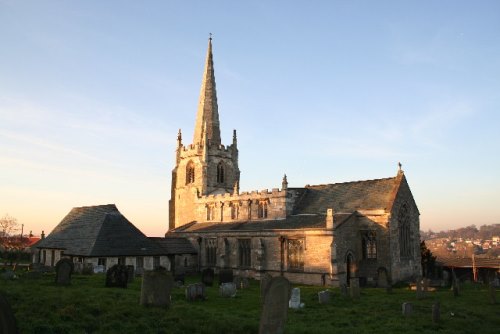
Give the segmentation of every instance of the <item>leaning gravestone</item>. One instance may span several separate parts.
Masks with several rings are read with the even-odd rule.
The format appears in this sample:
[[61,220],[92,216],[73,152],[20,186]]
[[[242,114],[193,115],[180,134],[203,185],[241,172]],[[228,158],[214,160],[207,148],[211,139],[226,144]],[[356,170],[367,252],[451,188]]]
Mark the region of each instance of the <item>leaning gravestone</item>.
[[127,282],[130,283],[132,283],[134,280],[135,273],[135,269],[133,265],[127,265],[127,272],[128,278]]
[[402,304],[402,312],[403,316],[407,317],[411,315],[413,310],[412,304],[408,302],[406,302]]
[[69,285],[71,282],[71,273],[72,275],[74,269],[74,265],[72,261],[69,259],[66,258],[59,260],[56,265],[56,274],[55,283],[58,285]]
[[169,307],[171,299],[171,291],[173,287],[173,277],[170,272],[163,270],[154,270],[152,271],[145,271],[143,275],[140,302],[141,305],[150,306]]
[[19,332],[17,327],[17,323],[15,318],[14,313],[11,308],[10,305],[4,296],[0,293],[0,333],[4,334],[18,334]]
[[260,319],[259,334],[280,334],[284,332],[287,316],[288,308],[288,304],[290,296],[290,282],[285,278],[280,276],[271,279],[265,292],[264,302]]
[[227,283],[222,283],[219,288],[219,292],[222,297],[235,297],[237,292],[237,288],[235,283],[231,282]]
[[105,286],[108,287],[114,287],[127,288],[128,280],[128,270],[126,266],[124,265],[120,265],[116,264],[107,270],[106,277],[106,281]]
[[440,303],[441,302],[437,301],[432,305],[432,319],[433,323],[438,323],[440,320]]
[[212,286],[214,281],[214,270],[210,268],[207,268],[202,271],[202,283],[206,285],[207,286]]
[[233,270],[231,269],[221,269],[219,272],[219,284],[233,282],[234,280]]
[[205,287],[203,283],[194,283],[196,284],[191,284],[187,286],[185,290],[186,300],[188,301],[205,300],[206,298],[205,291]]
[[272,277],[269,273],[265,273],[261,278],[260,283],[260,290],[261,304],[263,304],[266,290],[270,283],[272,279]]
[[351,278],[350,281],[350,294],[351,298],[356,299],[360,297],[360,293],[359,278]]
[[293,288],[291,292],[291,296],[289,302],[289,308],[296,309],[303,307],[303,304],[301,304],[300,295],[300,288],[296,288],[298,287],[294,288]]
[[330,303],[334,293],[329,290],[325,290],[323,291],[318,292],[318,300],[320,304],[328,304]]

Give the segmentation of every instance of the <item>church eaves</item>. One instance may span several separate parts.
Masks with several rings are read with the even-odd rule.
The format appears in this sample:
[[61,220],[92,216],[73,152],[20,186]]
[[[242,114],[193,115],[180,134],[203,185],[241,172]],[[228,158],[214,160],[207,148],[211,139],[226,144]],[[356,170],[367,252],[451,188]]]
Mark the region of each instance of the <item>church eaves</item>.
[[210,36],[209,40],[204,72],[202,82],[198,108],[194,132],[193,144],[199,144],[204,145],[205,136],[209,140],[209,144],[218,146],[221,145],[220,130],[218,109],[215,78],[213,62],[212,47],[212,39]]

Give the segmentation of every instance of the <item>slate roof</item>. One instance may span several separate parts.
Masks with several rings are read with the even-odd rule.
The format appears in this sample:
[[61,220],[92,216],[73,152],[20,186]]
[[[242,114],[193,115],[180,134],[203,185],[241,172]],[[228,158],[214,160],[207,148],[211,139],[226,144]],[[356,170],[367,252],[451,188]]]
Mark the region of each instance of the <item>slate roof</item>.
[[63,249],[66,255],[95,257],[104,256],[141,256],[166,255],[166,251],[157,244],[149,239],[120,213],[114,204],[73,208],[68,214],[55,228],[47,237],[36,244],[35,248],[48,248]]
[[294,208],[294,213],[325,213],[328,208],[333,208],[335,212],[353,212],[357,210],[365,210],[390,209],[399,181],[397,177],[361,181],[321,185],[305,186],[305,191]]
[[171,255],[180,254],[197,254],[197,252],[193,245],[186,238],[174,237],[149,237],[150,240],[152,240],[158,244],[164,249],[166,250],[167,254]]
[[[438,257],[436,261],[445,267],[464,268],[472,268],[473,266],[472,258],[464,258],[442,257]],[[496,268],[496,269],[500,268],[500,258],[491,258],[475,257],[474,262],[475,267],[480,268]]]

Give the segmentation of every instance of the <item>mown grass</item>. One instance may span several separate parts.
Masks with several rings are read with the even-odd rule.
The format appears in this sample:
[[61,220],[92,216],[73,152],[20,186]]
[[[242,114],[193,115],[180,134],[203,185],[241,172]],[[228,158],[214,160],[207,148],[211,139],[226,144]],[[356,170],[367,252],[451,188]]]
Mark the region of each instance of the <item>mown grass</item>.
[[[16,281],[0,281],[0,291],[6,295],[14,310],[21,333],[239,333],[257,333],[261,310],[259,282],[253,281],[248,289],[239,290],[236,298],[223,298],[219,296],[217,287],[207,287],[207,301],[186,302],[183,288],[174,288],[172,295],[172,304],[169,309],[139,306],[141,279],[137,278],[127,289],[104,288],[104,275],[85,276],[73,275],[71,286],[63,287],[54,285],[54,274],[46,274],[38,279],[29,279],[22,276]],[[289,310],[286,333],[489,333],[498,333],[500,326],[500,304],[491,305],[486,287],[469,285],[463,288],[459,297],[454,297],[448,288],[429,293],[424,299],[417,300],[414,292],[404,288],[393,289],[393,294],[387,294],[385,290],[369,288],[362,290],[361,299],[355,300],[341,297],[338,289],[332,289],[335,295],[331,304],[322,305],[317,302],[317,293],[324,287],[301,286],[301,296],[306,308],[298,310]],[[431,309],[434,300],[441,300],[441,321],[437,324],[432,324]],[[402,302],[412,302],[414,311],[411,317],[405,318],[401,313]],[[187,283],[199,282],[199,277],[187,278]]]

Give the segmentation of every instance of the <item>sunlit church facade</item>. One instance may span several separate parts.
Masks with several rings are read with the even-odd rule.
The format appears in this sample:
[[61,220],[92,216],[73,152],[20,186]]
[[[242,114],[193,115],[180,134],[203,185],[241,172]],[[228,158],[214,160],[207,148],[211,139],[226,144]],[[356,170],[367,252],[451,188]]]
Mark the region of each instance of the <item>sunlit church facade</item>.
[[211,39],[209,39],[207,54],[192,144],[184,145],[180,129],[177,139],[175,167],[172,172],[171,198],[169,204],[169,228],[166,237],[187,238],[199,253],[191,258],[188,265],[198,270],[210,267],[216,270],[231,268],[236,274],[259,279],[262,274],[282,275],[295,283],[331,285],[349,284],[349,279],[357,277],[363,285],[380,285],[382,276],[390,282],[396,282],[420,275],[419,212],[403,171],[398,169],[396,176],[380,179],[298,187],[289,187],[286,174],[281,181],[281,187],[270,190],[242,192],[239,188],[240,174],[236,131],[233,131],[232,144],[222,145],[221,138]]

